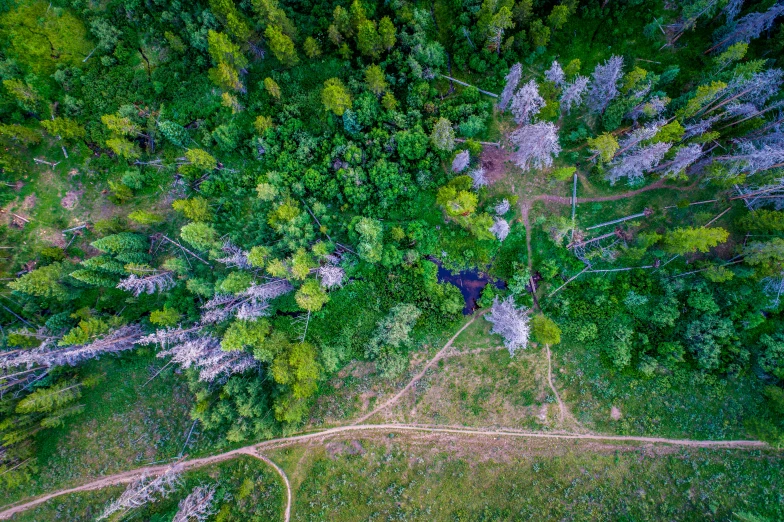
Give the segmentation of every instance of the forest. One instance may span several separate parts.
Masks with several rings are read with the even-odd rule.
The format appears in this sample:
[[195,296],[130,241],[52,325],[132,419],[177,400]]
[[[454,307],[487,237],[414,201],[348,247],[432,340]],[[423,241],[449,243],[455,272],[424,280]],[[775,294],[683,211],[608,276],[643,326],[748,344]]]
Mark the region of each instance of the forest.
[[[778,0],[239,0],[2,0],[0,9],[0,505],[137,470],[112,486],[28,520],[338,520],[520,520],[541,513],[563,520],[563,506],[534,508],[501,498],[444,512],[427,504],[431,489],[405,502],[403,479],[382,471],[406,443],[373,438],[366,461],[332,462],[355,442],[324,442],[343,428],[415,429],[471,428],[477,437],[508,428],[510,438],[532,433],[644,443],[729,448],[661,462],[669,470],[638,487],[679,498],[661,482],[668,473],[701,483],[708,492],[648,511],[651,499],[603,501],[573,519],[774,521],[784,518],[784,97],[784,2]],[[393,506],[367,509],[355,498],[316,508],[321,494],[354,495],[339,481],[377,466]],[[308,440],[320,429],[326,454],[302,452],[313,477],[274,442]],[[636,466],[620,445],[614,462],[633,475]],[[554,484],[562,484],[552,464],[549,447],[539,450]],[[733,472],[743,484],[733,493],[717,485]],[[600,448],[595,459],[577,466],[611,466]]]

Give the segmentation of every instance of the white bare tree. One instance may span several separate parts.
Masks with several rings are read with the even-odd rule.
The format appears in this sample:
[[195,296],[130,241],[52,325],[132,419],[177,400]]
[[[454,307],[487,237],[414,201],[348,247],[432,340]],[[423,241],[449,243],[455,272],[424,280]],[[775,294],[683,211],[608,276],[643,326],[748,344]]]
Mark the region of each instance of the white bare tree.
[[213,500],[217,485],[212,485],[208,486],[196,486],[188,496],[179,503],[177,512],[171,522],[205,522],[215,511],[213,507]]
[[121,327],[98,339],[86,344],[62,347],[57,347],[52,340],[48,340],[38,347],[30,350],[22,350],[11,352],[7,355],[0,358],[0,368],[10,368],[24,365],[31,369],[33,366],[52,367],[68,365],[74,366],[86,360],[93,359],[108,353],[116,353],[133,349],[135,344],[142,336],[142,327],[136,324]]
[[494,224],[489,228],[489,231],[494,234],[499,241],[503,242],[506,237],[508,236],[510,229],[509,225],[507,221],[501,218],[496,217],[494,220]]
[[610,169],[605,177],[613,186],[620,178],[626,178],[628,183],[632,184],[643,179],[645,173],[657,166],[671,147],[671,143],[661,143],[654,144],[644,147],[638,148],[623,156],[616,158],[610,165]]
[[222,247],[222,251],[228,255],[216,260],[230,268],[234,267],[242,269],[249,269],[253,268],[248,259],[248,252],[235,245],[229,241],[225,241]]
[[728,22],[732,22],[737,16],[740,12],[743,6],[744,0],[729,0],[723,11],[725,15]]
[[742,140],[737,143],[739,149],[737,154],[718,157],[715,159],[729,165],[730,174],[734,175],[745,174],[748,176],[774,168],[784,166],[784,142],[772,143],[764,143],[760,145],[756,145],[752,142],[747,140]]
[[554,60],[551,66],[544,74],[545,78],[549,81],[560,87],[564,83],[565,75],[563,70],[558,62]]
[[636,122],[640,118],[644,116],[647,117],[656,117],[662,114],[666,108],[669,102],[669,98],[658,96],[654,96],[648,100],[636,105],[626,116]]
[[545,101],[538,92],[538,87],[535,80],[531,80],[522,86],[514,95],[510,108],[515,120],[519,125],[530,123],[545,105]]
[[589,80],[587,77],[578,75],[571,84],[566,85],[563,90],[560,101],[561,106],[560,107],[562,112],[569,113],[573,107],[578,107],[583,101],[583,97],[588,88]]
[[502,201],[497,204],[494,208],[495,213],[499,216],[502,216],[507,213],[510,209],[510,203],[505,197]]
[[132,509],[136,509],[146,504],[154,502],[166,497],[177,489],[181,484],[180,476],[183,467],[179,464],[172,466],[156,477],[144,475],[130,484],[119,498],[107,506],[103,512],[97,519],[98,521],[107,519],[114,514],[119,512],[124,513]]
[[505,111],[522,76],[522,67],[520,63],[515,63],[510,69],[509,73],[506,76],[506,82],[503,91],[499,97],[498,106],[501,111]]
[[200,327],[185,329],[164,329],[140,339],[139,344],[160,344],[163,349],[157,353],[157,357],[162,358],[171,356],[171,361],[185,369],[195,367],[199,369],[199,380],[207,382],[222,382],[232,375],[242,373],[250,369],[258,367],[258,363],[250,354],[240,351],[226,351],[222,349],[220,339],[204,333]]
[[236,295],[228,294],[217,294],[202,306],[201,324],[207,324],[218,323],[234,315],[242,319],[250,320],[267,315],[269,306],[269,301],[292,291],[293,287],[286,279],[275,279],[261,285],[254,284],[244,291]]
[[587,103],[590,110],[595,113],[603,113],[609,104],[618,94],[618,85],[623,75],[623,58],[619,56],[613,56],[602,64],[596,66],[592,75]]
[[753,39],[758,37],[765,31],[769,30],[773,25],[776,19],[784,13],[784,3],[778,2],[764,12],[757,12],[751,13],[739,19],[732,29],[715,45],[710,50],[715,50],[722,51],[734,44],[740,42],[748,43]]
[[345,276],[345,272],[342,267],[331,264],[330,264],[319,267],[318,272],[322,286],[328,289],[331,289],[337,287],[342,287]]
[[473,188],[476,189],[488,185],[488,181],[485,175],[485,171],[481,166],[477,168],[472,170],[467,175],[472,178],[473,182]]
[[640,145],[640,143],[651,139],[657,134],[665,122],[660,120],[661,121],[655,121],[634,130],[626,137],[619,142],[619,149],[616,154],[616,156],[635,149]]
[[687,124],[684,126],[685,130],[683,137],[684,140],[697,136],[701,136],[707,132],[715,122],[719,120],[721,116],[716,116],[711,118],[699,120],[693,123]]
[[664,177],[670,177],[675,176],[686,170],[690,166],[703,156],[702,146],[698,144],[692,144],[679,148],[673,160],[659,166],[657,170],[661,170]]
[[511,295],[505,299],[501,300],[496,296],[490,311],[485,317],[493,326],[490,333],[500,334],[504,341],[504,344],[509,351],[512,357],[518,349],[526,349],[530,333],[529,322],[529,311],[526,307],[517,308]]
[[470,154],[468,150],[465,150],[458,153],[453,160],[451,170],[458,173],[463,172],[468,166],[470,162]]
[[558,156],[561,150],[558,140],[557,128],[552,122],[540,122],[532,125],[526,125],[514,131],[510,136],[510,140],[517,149],[512,155],[512,161],[519,167],[526,170],[532,167],[538,169],[551,166],[553,162],[553,158]]
[[158,292],[164,292],[173,288],[176,284],[173,277],[173,273],[169,271],[154,271],[154,273],[142,277],[132,274],[118,283],[117,288],[130,292],[137,297],[141,294],[152,294]]

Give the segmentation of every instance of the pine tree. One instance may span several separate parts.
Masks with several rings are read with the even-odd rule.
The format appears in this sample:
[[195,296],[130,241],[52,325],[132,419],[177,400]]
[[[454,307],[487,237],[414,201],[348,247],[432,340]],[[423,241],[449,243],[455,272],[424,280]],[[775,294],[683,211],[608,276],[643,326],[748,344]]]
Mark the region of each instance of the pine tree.
[[431,135],[431,141],[436,149],[444,151],[453,151],[455,144],[455,134],[451,122],[447,119],[442,117],[437,120],[434,126]]
[[327,110],[331,111],[338,116],[342,116],[346,109],[351,108],[352,104],[351,97],[348,91],[342,82],[337,78],[332,78],[325,81],[321,96],[322,102]]
[[263,81],[266,92],[271,96],[276,99],[281,99],[281,93],[279,85],[272,78],[266,77]]
[[68,296],[68,291],[61,281],[68,272],[66,263],[53,263],[52,264],[38,268],[21,276],[8,284],[9,288],[15,291],[46,299],[54,299],[60,301],[65,300]]
[[278,60],[284,65],[290,67],[296,65],[299,61],[292,39],[288,35],[284,34],[280,27],[271,25],[265,29],[265,35],[269,43],[270,49]]
[[379,22],[378,31],[381,41],[382,47],[386,50],[391,50],[394,46],[396,42],[396,29],[390,18],[388,16],[384,16]]
[[605,163],[612,160],[619,148],[619,144],[615,138],[611,133],[604,133],[601,135],[587,140],[588,147],[591,152],[598,156],[599,161]]
[[120,233],[106,236],[91,243],[92,246],[98,250],[112,254],[143,251],[148,248],[148,240],[142,235],[130,232],[122,232]]
[[320,310],[329,299],[328,295],[315,279],[308,279],[298,291],[295,296],[295,299],[297,303],[301,308],[310,312],[314,312]]
[[203,222],[194,222],[186,225],[181,228],[181,235],[182,239],[194,247],[200,250],[207,251],[216,248],[220,246],[217,233],[213,227]]
[[307,37],[303,44],[303,49],[306,55],[310,59],[316,58],[322,54],[321,47],[317,40],[312,37]]
[[388,88],[388,85],[383,71],[380,66],[374,64],[368,67],[365,71],[365,81],[369,90],[378,96],[382,95]]
[[365,19],[359,23],[357,33],[357,47],[362,54],[370,57],[376,60],[380,55],[383,48],[381,37],[378,32],[374,21]]
[[697,252],[705,253],[711,248],[726,241],[729,236],[729,232],[722,228],[703,228],[680,227],[668,232],[665,236],[663,242],[663,247],[667,252],[680,255]]

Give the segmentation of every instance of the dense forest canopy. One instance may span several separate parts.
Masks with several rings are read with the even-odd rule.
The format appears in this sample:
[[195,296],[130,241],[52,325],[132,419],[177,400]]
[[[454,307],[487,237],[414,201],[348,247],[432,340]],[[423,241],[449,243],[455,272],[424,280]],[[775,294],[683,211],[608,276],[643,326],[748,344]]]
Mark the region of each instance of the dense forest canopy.
[[[372,360],[379,375],[393,380],[407,372],[411,351],[456,325],[466,304],[459,289],[439,276],[439,271],[480,271],[506,283],[486,286],[478,303],[512,355],[534,342],[556,345],[562,336],[587,346],[612,373],[684,388],[697,380],[753,375],[768,401],[745,426],[750,436],[784,445],[784,136],[783,59],[784,3],[773,0],[516,0],[352,0],[203,0],[188,2],[165,0],[11,0],[0,3],[0,220],[0,326],[0,483],[18,486],[35,474],[37,436],[79,414],[85,388],[112,385],[80,370],[88,359],[151,353],[183,371],[195,400],[190,416],[226,443],[258,440],[298,429],[330,377],[354,360]],[[571,197],[578,183],[590,192],[652,194],[642,213],[598,211],[589,223],[574,215]]]

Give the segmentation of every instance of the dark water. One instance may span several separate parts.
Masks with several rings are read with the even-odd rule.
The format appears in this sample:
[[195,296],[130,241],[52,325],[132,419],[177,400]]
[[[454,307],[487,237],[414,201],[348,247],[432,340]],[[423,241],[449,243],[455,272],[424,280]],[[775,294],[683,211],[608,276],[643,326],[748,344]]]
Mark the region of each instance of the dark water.
[[507,288],[504,281],[492,279],[485,273],[475,270],[470,270],[453,273],[439,264],[438,269],[438,281],[451,283],[457,287],[461,292],[464,298],[465,304],[463,311],[463,315],[469,315],[477,309],[477,301],[481,296],[482,291],[487,284],[492,284],[500,289]]

